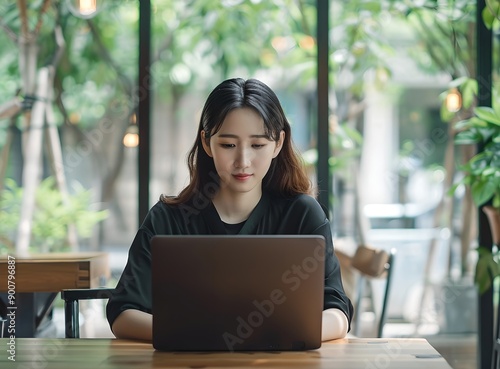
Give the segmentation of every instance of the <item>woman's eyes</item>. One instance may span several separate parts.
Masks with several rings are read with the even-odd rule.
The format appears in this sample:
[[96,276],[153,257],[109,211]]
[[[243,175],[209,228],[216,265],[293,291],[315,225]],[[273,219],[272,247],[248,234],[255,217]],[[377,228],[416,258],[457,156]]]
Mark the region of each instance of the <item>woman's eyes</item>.
[[[234,144],[226,143],[222,143],[219,145],[223,148],[234,148],[237,146]],[[251,144],[252,148],[259,149],[264,147],[266,145],[264,144]]]

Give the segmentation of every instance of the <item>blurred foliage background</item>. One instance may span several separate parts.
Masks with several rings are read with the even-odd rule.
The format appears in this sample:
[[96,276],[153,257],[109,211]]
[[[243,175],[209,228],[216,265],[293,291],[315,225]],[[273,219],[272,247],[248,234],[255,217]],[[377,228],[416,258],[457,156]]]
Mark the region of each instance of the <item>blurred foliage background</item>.
[[[135,114],[141,93],[137,85],[138,31],[138,0],[102,0],[100,11],[92,18],[81,17],[72,12],[70,0],[35,0],[0,4],[0,105],[16,97],[26,102],[26,79],[35,84],[36,75],[27,71],[20,58],[24,46],[23,27],[27,27],[29,37],[36,45],[36,69],[53,64],[55,68],[52,103],[64,158],[64,170],[68,178],[71,195],[79,196],[76,188],[84,188],[90,191],[81,207],[96,213],[94,235],[80,234],[92,248],[99,248],[106,237],[103,210],[122,227],[136,229],[122,218],[128,215],[120,203],[126,198],[135,198],[134,192],[120,190],[120,181],[134,156],[122,143],[123,137],[131,125],[137,124]],[[151,159],[162,162],[162,192],[173,193],[179,189],[178,163],[184,161],[183,131],[194,124],[186,121],[186,101],[202,98],[221,80],[233,76],[264,76],[282,96],[298,95],[307,102],[307,111],[298,119],[291,118],[293,126],[306,134],[305,160],[313,167],[315,160],[317,122],[315,108],[316,62],[316,0],[200,0],[192,1],[154,0],[152,4],[152,38],[153,50],[150,80],[155,103],[166,107],[152,124],[168,126],[168,134],[162,137],[162,145],[168,148],[167,155]],[[462,77],[475,78],[475,0],[428,0],[403,2],[394,0],[354,0],[347,2],[330,0],[330,57],[331,115],[328,123],[332,137],[331,164],[337,213],[342,211],[342,190],[356,187],[363,139],[367,84],[393,97],[394,101],[404,100],[404,90],[390,83],[395,69],[400,68],[398,56],[402,54],[412,59],[421,74],[448,74],[450,82]],[[3,149],[3,189],[2,204],[21,190],[23,161],[23,138],[29,130],[29,111],[25,110],[10,118],[0,119],[0,145]],[[435,123],[442,124],[456,118],[456,113],[443,117],[425,116],[409,123],[399,144],[404,157],[415,155],[415,149],[405,141],[414,141],[414,129],[425,138]],[[423,164],[429,168],[444,167],[444,149]],[[52,176],[50,164],[44,155],[42,179]],[[45,251],[60,249],[53,241],[47,241],[47,246],[33,246]],[[341,234],[346,232],[338,217],[334,217],[334,229]],[[59,29],[64,40],[63,48],[56,44]],[[4,249],[13,248],[14,240],[10,237]],[[41,187],[48,191],[54,182],[48,181]],[[13,215],[8,229],[16,228]],[[398,171],[402,163],[394,163],[394,171]],[[284,98],[285,107],[294,103]],[[461,119],[469,112],[461,110]]]

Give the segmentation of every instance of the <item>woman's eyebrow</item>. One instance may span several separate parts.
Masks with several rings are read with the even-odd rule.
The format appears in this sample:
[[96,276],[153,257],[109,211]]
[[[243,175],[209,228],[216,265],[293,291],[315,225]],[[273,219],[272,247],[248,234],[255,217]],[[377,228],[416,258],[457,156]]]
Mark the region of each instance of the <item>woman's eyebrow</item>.
[[[222,133],[224,134],[219,134],[219,137],[226,138],[239,138],[239,136],[238,135],[226,133],[227,134]],[[267,135],[263,134],[261,135],[250,135],[251,138],[264,138],[268,139],[270,137]]]

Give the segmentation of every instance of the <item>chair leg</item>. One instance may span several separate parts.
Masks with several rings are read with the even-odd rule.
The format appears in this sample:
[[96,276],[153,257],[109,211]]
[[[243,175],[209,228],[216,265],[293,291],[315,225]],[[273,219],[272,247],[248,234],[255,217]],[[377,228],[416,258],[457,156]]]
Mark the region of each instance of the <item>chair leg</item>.
[[383,329],[385,324],[386,318],[386,314],[388,295],[388,290],[389,280],[387,280],[386,283],[386,288],[384,294],[383,303],[381,312],[378,326],[377,337],[380,338],[383,336]]
[[385,324],[387,311],[387,306],[389,298],[390,289],[391,285],[394,256],[395,251],[391,249],[388,260],[388,264],[386,284],[383,301],[378,328],[377,337],[380,338],[383,336],[383,329]]
[[79,338],[80,334],[79,329],[79,304],[78,300],[65,300],[65,338]]
[[4,338],[5,322],[8,320],[4,319],[1,315],[0,318],[0,338]]
[[491,367],[493,369],[500,369],[500,339],[496,339],[493,346],[492,360]]
[[357,296],[355,305],[354,310],[354,334],[355,336],[359,336],[361,331],[360,329],[361,319],[361,309],[362,301],[364,293],[364,289],[366,281],[364,277],[365,276],[360,275],[358,278]]

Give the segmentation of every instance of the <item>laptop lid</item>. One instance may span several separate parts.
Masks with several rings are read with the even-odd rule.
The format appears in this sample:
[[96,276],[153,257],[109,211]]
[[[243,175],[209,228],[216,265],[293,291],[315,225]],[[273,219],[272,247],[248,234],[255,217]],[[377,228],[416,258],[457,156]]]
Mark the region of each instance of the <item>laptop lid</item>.
[[229,235],[213,236],[155,236],[152,240],[152,288],[153,344],[155,349],[165,351],[256,351],[309,350],[321,347],[321,328],[324,292],[324,256],[325,242],[323,236],[309,235]]

